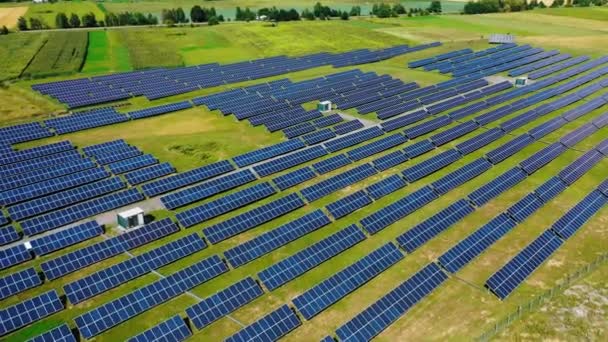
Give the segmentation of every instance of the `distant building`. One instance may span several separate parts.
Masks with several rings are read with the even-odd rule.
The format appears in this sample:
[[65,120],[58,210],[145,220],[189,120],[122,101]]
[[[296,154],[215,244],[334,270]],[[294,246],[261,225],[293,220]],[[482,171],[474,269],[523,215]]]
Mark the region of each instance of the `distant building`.
[[48,0],[33,0],[33,3],[44,3],[48,2]]

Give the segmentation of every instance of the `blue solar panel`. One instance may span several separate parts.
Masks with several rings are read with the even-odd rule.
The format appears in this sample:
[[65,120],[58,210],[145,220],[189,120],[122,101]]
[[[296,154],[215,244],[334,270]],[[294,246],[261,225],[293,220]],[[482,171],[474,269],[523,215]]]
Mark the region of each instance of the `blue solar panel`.
[[74,335],[67,324],[64,323],[58,327],[52,329],[48,331],[29,340],[27,342],[77,342],[77,341]]
[[326,207],[333,217],[337,219],[345,216],[363,207],[372,203],[372,199],[368,196],[366,192],[361,190],[354,193],[344,197],[327,205]]
[[408,128],[403,131],[406,136],[410,139],[414,139],[423,135],[431,132],[442,127],[446,126],[452,122],[451,118],[447,116],[442,116],[435,118],[420,124],[413,127]]
[[315,184],[301,190],[302,195],[306,198],[307,201],[311,202],[362,180],[377,174],[377,172],[369,163],[361,165]]
[[408,311],[412,307],[433,291],[436,288],[448,279],[448,278],[435,263],[431,263],[419,271],[410,278],[401,284],[349,321],[336,330],[338,337],[343,341],[367,341],[373,338]]
[[316,130],[315,126],[311,123],[309,122],[306,122],[290,127],[284,129],[283,132],[287,138],[294,138],[304,134],[312,132]]
[[336,133],[331,130],[332,129],[326,128],[321,130],[307,134],[302,136],[302,138],[307,145],[311,145],[319,143],[336,137]]
[[438,196],[430,186],[426,186],[412,193],[364,218],[360,222],[366,231],[371,234],[375,234],[386,227],[395,222],[412,213],[437,198]]
[[505,133],[501,129],[497,128],[492,128],[483,133],[480,134],[457,145],[456,144],[456,149],[464,155],[469,154],[481,148],[502,137]]
[[608,203],[608,199],[600,191],[596,190],[588,195],[571,209],[557,221],[553,224],[552,229],[555,233],[564,239],[568,239],[571,237],[594,215]]
[[562,245],[562,240],[548,230],[546,231],[530,244],[522,250],[512,259],[489,278],[486,282],[486,286],[501,299],[504,299],[537,268],[556,250]]
[[444,194],[461,185],[483,173],[491,168],[492,164],[484,158],[479,158],[452,172],[432,183],[431,184],[436,191],[440,194]]
[[445,167],[461,158],[462,156],[457,150],[452,149],[434,156],[426,160],[406,169],[402,172],[406,180],[411,183],[429,175]]
[[326,148],[330,152],[335,152],[357,144],[370,139],[383,135],[384,133],[379,127],[375,126],[335,139],[325,143]]
[[475,130],[480,127],[473,121],[466,121],[456,126],[434,135],[429,138],[436,146],[440,146],[445,144]]
[[443,267],[451,273],[455,273],[483,252],[490,246],[516,226],[516,222],[511,219],[507,214],[503,213],[496,217],[462,240],[439,257],[439,261]]
[[104,230],[96,221],[91,221],[48,235],[30,241],[32,249],[37,256],[42,256],[75,244],[103,234]]
[[269,290],[273,290],[281,286],[322,263],[360,242],[366,238],[365,234],[354,225],[348,227],[278,262],[258,273],[259,278]]
[[373,199],[377,200],[406,186],[407,184],[399,175],[393,175],[388,177],[369,186],[365,189]]
[[192,335],[190,330],[182,318],[178,314],[168,320],[164,321],[153,327],[127,340],[129,342],[160,342],[167,341],[178,342],[186,339]]
[[534,193],[530,193],[517,202],[507,209],[507,213],[516,221],[521,223],[528,217],[541,208],[545,204]]
[[338,114],[333,114],[317,119],[312,122],[317,128],[321,128],[333,125],[339,123],[343,121],[343,118]]
[[20,173],[26,173],[35,170],[40,170],[63,165],[67,163],[71,163],[81,161],[83,158],[79,152],[75,150],[69,150],[54,154],[26,160],[11,164],[5,165],[0,165],[0,176],[4,177],[11,176]]
[[30,298],[24,301],[4,309],[0,311],[0,317],[3,317],[0,321],[0,336],[6,335],[8,333],[23,327],[64,309],[64,307],[55,290],[51,290],[38,296]]
[[424,244],[470,214],[474,212],[474,208],[467,200],[461,199],[440,211],[438,213],[422,222],[398,237],[397,236],[397,241],[401,247],[410,253]]
[[566,151],[566,147],[560,143],[555,143],[544,148],[538,152],[524,160],[520,164],[522,169],[529,174],[533,173],[547,164],[553,160]]
[[114,163],[123,160],[139,156],[143,154],[140,150],[132,146],[128,146],[127,148],[109,152],[95,155],[94,157],[98,163],[104,165]]
[[415,143],[404,148],[404,153],[411,159],[412,159],[423,154],[432,150],[435,149],[435,145],[429,140],[424,140]]
[[377,170],[383,171],[403,163],[409,159],[407,155],[401,151],[394,151],[376,159],[371,162]]
[[171,174],[176,172],[176,169],[169,163],[163,163],[154,165],[126,173],[124,175],[127,181],[131,185],[136,185],[158,178]]
[[242,167],[256,163],[276,156],[296,150],[305,147],[305,144],[299,139],[293,139],[288,141],[280,143],[267,147],[263,148],[234,157],[233,159],[238,166]]
[[356,262],[345,268],[293,299],[295,306],[304,317],[309,320],[336,302],[372,279],[382,272],[402,259],[403,255],[395,245],[390,242],[373,251]]
[[321,146],[317,145],[285,156],[274,159],[262,164],[253,167],[256,173],[263,177],[279,172],[304,163],[321,157],[327,154],[326,150]]
[[127,159],[113,163],[109,164],[110,171],[115,174],[120,174],[156,164],[158,163],[158,159],[151,155],[146,154],[136,157]]
[[231,265],[236,268],[258,258],[307,234],[331,223],[331,220],[320,210],[316,210],[274,229],[264,233],[252,239],[225,251],[224,254]]
[[191,170],[145,184],[141,187],[146,196],[151,197],[195,183],[234,170],[235,168],[229,161],[226,160],[207,165]]
[[293,193],[258,207],[207,228],[203,229],[203,233],[211,243],[215,244],[281,216],[305,205],[304,201],[296,194]]
[[476,206],[481,206],[522,181],[527,177],[526,173],[519,167],[516,167],[509,170],[467,195]]
[[532,137],[526,134],[523,134],[513,139],[507,143],[487,153],[486,155],[491,162],[495,165],[513,155],[532,143],[534,140]]
[[4,245],[9,243],[20,239],[20,237],[16,230],[13,226],[8,226],[0,228],[0,245]]
[[567,185],[558,177],[553,177],[540,186],[534,191],[539,198],[544,202],[542,203],[547,203],[566,189]]
[[24,291],[31,288],[41,285],[42,281],[36,270],[32,267],[22,271],[16,272],[0,278],[0,300],[2,300]]
[[85,338],[89,339],[131,318],[163,303],[187,291],[193,287],[201,284],[229,270],[219,257],[212,256],[172,274],[155,282],[139,288],[132,292],[104,304],[75,318],[76,324],[80,332]]
[[15,246],[1,250],[0,251],[0,269],[4,269],[15,265],[31,259],[32,257],[31,253],[27,249],[23,244],[20,244]]
[[173,193],[161,197],[161,200],[167,209],[175,209],[197,201],[199,201],[217,194],[240,186],[256,180],[256,176],[248,168],[240,171],[210,180],[195,186]]
[[353,121],[348,121],[334,126],[333,128],[335,133],[339,135],[342,135],[362,128],[365,126],[358,120],[351,120]]
[[3,191],[20,187],[64,176],[85,170],[94,168],[97,166],[93,161],[86,159],[78,159],[72,161],[66,165],[55,165],[50,168],[34,170],[27,172],[8,176],[0,178],[0,191]]
[[604,157],[601,153],[596,150],[591,150],[573,162],[561,171],[558,175],[563,181],[569,185],[572,185],[575,181],[581,177],[603,159]]
[[352,163],[352,161],[344,154],[339,154],[329,158],[313,164],[311,165],[318,174],[324,174],[332,171]]
[[279,339],[300,325],[301,323],[297,316],[287,305],[283,305],[278,309],[263,317],[259,320],[248,326],[225,340],[227,342],[275,341]]
[[560,139],[561,143],[568,147],[572,147],[584,139],[597,131],[599,129],[591,123],[588,123],[567,134]]
[[303,167],[305,168],[298,169],[277,177],[272,180],[280,190],[285,190],[289,188],[299,184],[316,177],[316,175],[313,170],[309,167]]
[[178,213],[176,217],[180,224],[185,227],[189,227],[226,213],[275,194],[277,192],[267,181],[233,193],[185,211]]
[[13,151],[9,153],[0,153],[0,165],[10,164],[25,160],[32,159],[56,153],[74,149],[74,146],[68,141],[63,141],[55,143],[35,147],[25,150]]
[[347,152],[349,158],[353,160],[353,161],[357,161],[365,158],[407,142],[407,138],[401,134],[397,133],[359,147]]
[[122,139],[118,139],[116,140],[110,141],[94,145],[87,146],[82,148],[83,152],[88,156],[93,156],[123,149],[128,148],[129,145]]
[[263,294],[263,290],[253,278],[248,277],[206,298],[200,302],[186,309],[186,313],[196,328],[200,330],[207,326],[218,319],[225,316],[259,297]]

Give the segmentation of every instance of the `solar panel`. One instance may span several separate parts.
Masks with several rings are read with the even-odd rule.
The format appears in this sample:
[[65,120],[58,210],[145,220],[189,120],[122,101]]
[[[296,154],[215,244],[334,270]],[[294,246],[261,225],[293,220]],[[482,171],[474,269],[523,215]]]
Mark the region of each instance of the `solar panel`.
[[426,186],[386,206],[372,214],[362,219],[360,222],[366,231],[371,234],[375,234],[386,227],[395,222],[410,214],[437,198],[437,195],[430,186]]
[[31,253],[27,249],[24,244],[21,244],[1,250],[0,251],[0,269],[4,269],[15,265],[31,259],[32,257]]
[[587,221],[608,203],[608,199],[598,190],[594,190],[552,225],[552,229],[555,233],[564,239],[568,239],[574,235]]
[[522,181],[528,176],[526,174],[519,166],[511,169],[475,190],[468,195],[469,199],[477,206],[481,206]]
[[312,202],[329,194],[377,174],[377,171],[368,163],[356,167],[350,170],[345,171],[337,175],[310,186],[301,190],[301,194],[305,197],[308,202]]
[[406,136],[411,140],[433,131],[442,127],[446,126],[452,122],[451,118],[447,116],[441,116],[436,118],[435,118],[415,126],[407,128],[403,131]]
[[357,161],[394,147],[402,144],[407,142],[407,138],[401,134],[396,133],[368,144],[359,147],[347,152],[349,158],[353,160],[353,161]]
[[176,218],[181,225],[185,227],[189,227],[226,213],[275,194],[276,190],[271,186],[269,182],[264,182],[230,194],[199,206],[194,207],[185,211],[176,214]]
[[366,238],[365,234],[354,225],[348,227],[322,240],[313,244],[259,272],[258,275],[260,279],[269,290],[273,290],[296,278],[302,274],[326,261],[358,243],[362,241]]
[[157,325],[127,340],[129,342],[148,342],[175,341],[173,342],[183,341],[190,337],[192,334],[190,330],[182,318],[178,314],[169,319],[160,323]]
[[466,121],[456,126],[434,135],[429,138],[436,146],[440,146],[445,144],[458,138],[479,128],[476,122],[472,121]]
[[233,158],[234,162],[240,167],[244,167],[276,156],[296,150],[305,147],[305,144],[299,139],[294,139],[283,142],[267,147],[263,148],[237,156]]
[[272,180],[275,184],[280,190],[285,190],[296,185],[300,184],[317,176],[314,172],[310,167],[303,167],[280,176],[276,177]]
[[94,157],[99,164],[104,165],[114,163],[123,160],[139,156],[143,154],[140,150],[132,146],[128,146],[127,148],[105,153],[95,155]]
[[521,223],[528,217],[541,208],[544,204],[534,193],[530,193],[517,202],[507,209],[507,213],[516,221]]
[[587,137],[596,132],[599,129],[591,123],[588,123],[567,134],[560,139],[561,143],[568,147],[572,147]]
[[55,290],[51,290],[40,295],[28,299],[12,306],[6,308],[0,311],[0,336],[6,335],[8,333],[23,327],[64,309],[64,307]]
[[402,172],[406,180],[411,183],[427,176],[443,168],[461,158],[462,156],[458,151],[451,149],[434,156],[426,160],[408,168],[407,168]]
[[177,189],[224,173],[235,170],[235,168],[227,159],[219,162],[207,165],[191,170],[145,184],[142,186],[142,190],[146,196],[151,197]]
[[54,143],[35,147],[23,150],[13,151],[9,153],[0,153],[0,165],[15,163],[21,161],[49,155],[56,153],[74,149],[74,146],[68,141],[62,141],[60,142]]
[[479,158],[452,172],[432,183],[431,184],[435,190],[440,194],[444,194],[461,185],[483,173],[491,168],[492,164],[484,158]]
[[301,137],[307,145],[311,145],[319,143],[336,137],[336,133],[332,130],[328,128],[325,128],[312,133],[306,134]]
[[204,328],[213,322],[222,317],[249,303],[263,294],[263,290],[253,278],[248,277],[208,297],[196,304],[186,309],[186,313],[196,328],[200,330]]
[[82,302],[139,277],[151,271],[176,261],[203,249],[207,246],[197,234],[192,234],[182,238],[172,241],[159,247],[103,269],[89,275],[82,277],[75,281],[68,283],[63,287],[67,297],[73,305]]
[[301,314],[308,320],[312,318],[336,302],[372,279],[382,272],[402,259],[403,255],[395,245],[389,242],[362,258],[306,291],[293,299],[293,303]]
[[214,244],[222,241],[274,219],[305,205],[304,201],[296,194],[293,193],[253,209],[204,229],[203,232],[209,241]]
[[566,147],[560,143],[555,143],[546,147],[524,160],[520,164],[521,168],[529,174],[533,173],[556,158],[564,152],[566,151]]
[[385,134],[379,127],[375,126],[341,137],[340,137],[325,143],[325,146],[329,152],[335,152],[357,144],[362,142],[379,136]]
[[507,214],[502,213],[462,240],[439,257],[440,263],[448,272],[455,273],[479,255],[499,239],[514,228],[517,224]]
[[499,147],[487,153],[486,155],[490,161],[495,165],[511,156],[520,151],[525,147],[531,144],[534,140],[532,137],[526,134],[522,134]]
[[201,284],[229,270],[219,257],[212,256],[145,286],[139,288],[125,295],[104,304],[75,318],[76,324],[80,332],[85,338],[89,339],[131,318],[163,303],[187,291],[193,287]]
[[601,153],[596,150],[591,150],[570,164],[566,168],[562,169],[558,175],[563,181],[569,185],[572,185],[575,181],[581,177],[603,159],[604,157]]
[[396,166],[405,162],[409,159],[407,155],[401,151],[395,151],[373,160],[372,163],[377,170],[383,171],[395,166]]
[[124,175],[127,181],[131,185],[138,185],[145,182],[171,174],[176,172],[176,169],[169,163],[163,163],[154,165],[126,173]]
[[257,178],[250,169],[246,169],[213,179],[192,187],[187,188],[183,190],[163,196],[161,200],[165,207],[169,209],[175,209],[197,201],[199,201],[217,194],[240,186],[256,180]]
[[94,145],[87,146],[82,148],[83,152],[88,156],[93,156],[113,151],[127,148],[129,145],[122,139],[118,139],[116,140],[110,141]]
[[318,174],[324,174],[332,171],[352,163],[352,161],[344,154],[339,154],[326,159],[315,163],[311,165]]
[[408,146],[403,149],[404,153],[411,159],[412,159],[423,154],[432,150],[435,149],[435,145],[429,140],[422,140],[424,141],[420,141]]
[[374,200],[377,200],[406,186],[406,182],[400,176],[396,175],[392,175],[367,187],[365,189]]
[[294,329],[298,327],[301,323],[297,316],[287,305],[283,305],[278,309],[263,317],[257,321],[241,330],[224,341],[229,342],[237,342],[241,341],[245,342],[260,341],[276,341]]
[[418,248],[453,225],[461,220],[465,217],[474,212],[474,208],[466,199],[461,199],[452,204],[414,227],[403,234],[397,237],[397,241],[400,246],[409,253],[411,253]]
[[545,203],[547,203],[566,189],[567,185],[557,176],[551,178],[539,187],[534,191],[539,198]]
[[45,255],[64,248],[103,234],[104,230],[96,221],[91,221],[48,235],[35,239],[29,241],[36,256],[40,256]]
[[0,279],[0,300],[2,300],[24,291],[31,288],[41,285],[42,281],[37,272],[33,267],[21,271],[10,274],[1,278]]
[[364,126],[362,122],[358,120],[351,120],[353,121],[349,121],[338,124],[333,127],[335,133],[339,135],[343,135],[350,132],[363,128]]
[[139,156],[108,164],[111,172],[115,174],[121,174],[138,169],[148,166],[150,166],[158,163],[158,159],[148,153],[143,155]]
[[80,249],[74,251],[42,263],[41,267],[46,277],[51,280],[58,278],[123,252],[145,244],[176,232],[180,229],[168,218],[154,222],[128,232]]
[[337,219],[345,216],[363,207],[372,203],[372,199],[368,196],[366,192],[362,190],[356,192],[331,203],[326,206],[327,210],[331,213],[332,216]]
[[547,230],[531,243],[522,250],[486,281],[486,286],[501,299],[504,299],[537,268],[557,250],[563,242],[555,235],[551,231]]
[[32,184],[64,176],[89,169],[95,168],[97,166],[93,161],[86,159],[80,159],[78,160],[74,160],[65,165],[55,165],[50,168],[33,170],[29,172],[21,173],[0,178],[0,191],[3,191],[13,189]]
[[4,245],[9,243],[20,239],[20,237],[16,230],[13,226],[8,226],[0,228],[0,245]]
[[483,133],[480,134],[457,145],[456,144],[456,148],[461,154],[465,155],[469,154],[477,150],[482,147],[487,145],[496,140],[502,137],[505,133],[501,129],[497,128],[492,128]]
[[318,128],[322,128],[333,125],[339,123],[343,121],[343,118],[338,114],[333,114],[317,119],[311,122]]
[[254,166],[253,168],[260,176],[264,177],[290,168],[321,157],[326,155],[327,153],[323,147],[317,145],[285,156],[274,159],[259,165]]
[[61,325],[48,331],[27,341],[29,342],[77,342],[77,341],[74,335],[67,324],[65,323]]
[[435,263],[431,263],[416,273],[411,277],[374,303],[352,319],[338,328],[336,332],[341,341],[367,341],[373,338],[408,311],[412,307],[429,294],[440,285],[448,279],[448,278]]
[[5,177],[14,175],[20,173],[26,173],[35,170],[47,169],[47,168],[66,164],[79,161],[83,159],[82,155],[77,150],[69,150],[54,154],[26,160],[11,164],[5,165],[0,165],[0,176]]
[[331,223],[331,220],[320,210],[316,210],[262,234],[252,239],[225,251],[224,255],[231,265],[236,268],[260,257],[284,245]]

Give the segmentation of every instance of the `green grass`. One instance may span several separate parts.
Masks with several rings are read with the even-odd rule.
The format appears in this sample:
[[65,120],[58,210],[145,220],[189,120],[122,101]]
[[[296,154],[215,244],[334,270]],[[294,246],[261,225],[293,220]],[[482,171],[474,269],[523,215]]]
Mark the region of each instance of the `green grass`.
[[86,55],[88,35],[86,31],[62,31],[60,32],[53,32],[49,33],[48,42],[39,51],[34,57],[23,73],[26,76],[40,77],[43,76],[51,76],[74,73],[80,71],[82,65]]
[[89,41],[87,55],[82,72],[85,73],[102,73],[127,71],[132,70],[129,57],[129,50],[123,43],[118,32],[112,31],[89,31]]
[[21,35],[15,34],[0,36],[0,81],[19,77],[32,58],[46,42],[48,38],[48,34]]
[[570,18],[592,19],[593,20],[608,21],[608,7],[589,7],[585,8],[581,7],[575,7],[567,8],[563,8],[557,8],[535,9],[535,14],[549,15],[554,16]]
[[75,13],[80,17],[85,14],[89,13],[93,13],[97,20],[104,20],[104,14],[97,5],[93,1],[83,0],[74,0],[72,1],[60,1],[56,3],[30,4],[29,8],[25,16],[28,21],[31,17],[42,19],[49,27],[54,28],[55,26],[55,19],[57,14],[63,12],[69,17],[71,13]]

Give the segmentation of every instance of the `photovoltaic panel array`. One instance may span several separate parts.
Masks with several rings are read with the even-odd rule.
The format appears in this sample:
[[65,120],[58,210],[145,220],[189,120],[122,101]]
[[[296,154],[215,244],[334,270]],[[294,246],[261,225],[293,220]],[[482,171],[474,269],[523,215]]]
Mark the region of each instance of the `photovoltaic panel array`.
[[126,179],[129,184],[134,186],[155,179],[172,174],[176,172],[176,169],[168,162],[159,164],[132,171],[124,174]]
[[17,272],[16,272],[0,278],[0,300],[2,300],[24,291],[31,288],[41,285],[42,281],[37,272],[33,267]]
[[255,165],[253,168],[257,174],[263,177],[288,169],[294,166],[299,165],[308,161],[316,159],[326,155],[327,151],[321,146],[317,145],[312,147],[301,150],[269,161],[259,165]]
[[42,256],[67,247],[103,234],[104,230],[96,221],[91,221],[45,236],[31,240],[30,243],[34,252],[37,256]]
[[64,309],[64,307],[55,290],[51,290],[42,294],[1,310],[0,311],[0,336],[6,335],[8,333],[23,327]]
[[294,279],[305,272],[360,242],[367,238],[354,224],[310,246],[287,258],[265,269],[258,273],[259,278],[269,290],[273,290]]
[[194,305],[186,309],[186,313],[196,328],[200,330],[204,328],[221,317],[223,317],[259,297],[263,294],[263,290],[253,278],[248,277],[224,289]]
[[98,307],[75,318],[76,324],[80,332],[85,338],[89,339],[129,319],[171,299],[185,292],[193,287],[201,284],[229,270],[219,257],[212,256],[148,285],[141,287],[134,291]]
[[280,190],[285,190],[289,188],[302,183],[306,181],[316,177],[315,172],[309,167],[305,167],[293,171],[277,177],[272,180],[275,184]]
[[337,219],[345,216],[363,207],[372,203],[372,199],[368,196],[366,192],[362,190],[356,192],[331,203],[326,206],[327,210],[331,213],[333,217]]
[[14,226],[10,226],[1,227],[0,230],[0,245],[4,245],[9,243],[20,239],[20,237]]
[[301,190],[302,195],[310,202],[314,201],[333,192],[377,174],[376,170],[370,163],[361,165],[315,184]]
[[373,199],[377,200],[381,198],[406,186],[407,184],[404,179],[397,175],[393,175],[388,177],[369,186],[365,189]]
[[178,314],[169,319],[160,323],[153,327],[127,340],[129,342],[178,342],[183,341],[190,337],[192,334],[190,330],[182,318]]
[[301,323],[297,316],[287,305],[283,305],[278,309],[265,316],[259,320],[248,326],[225,340],[227,342],[247,342],[276,341],[294,329],[298,327]]
[[481,206],[522,181],[528,176],[519,166],[511,169],[475,190],[468,195],[469,199],[477,206]]
[[31,259],[32,257],[31,253],[27,249],[24,244],[21,244],[1,250],[0,251],[0,269],[8,268],[23,262]]
[[370,340],[407,312],[410,308],[420,301],[449,278],[441,270],[435,263],[431,263],[419,271],[410,278],[349,321],[337,329],[336,332],[341,341],[366,341]]
[[235,162],[239,167],[243,167],[286,153],[305,147],[305,144],[299,139],[293,139],[285,142],[280,143],[244,154],[233,158]]
[[479,158],[452,172],[432,183],[431,184],[434,189],[440,194],[444,194],[474,178],[479,175],[488,170],[492,167],[492,164],[484,158]]
[[293,302],[300,313],[308,320],[327,308],[372,279],[383,271],[403,258],[403,255],[394,244],[388,243],[372,252],[356,262],[345,268],[293,299]]
[[557,235],[564,239],[568,239],[574,235],[586,222],[608,203],[608,199],[599,190],[594,190],[552,225],[552,229]]
[[224,255],[233,267],[239,267],[307,234],[331,223],[331,220],[319,209],[262,234],[252,239],[225,251]]
[[31,339],[27,342],[77,342],[77,341],[74,335],[67,324],[65,323],[61,325]]

